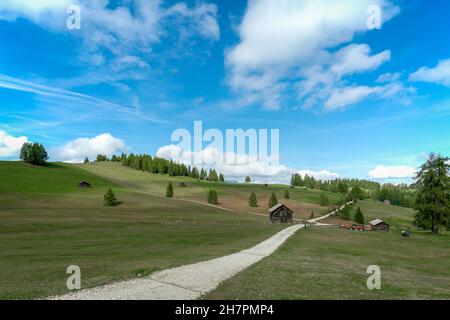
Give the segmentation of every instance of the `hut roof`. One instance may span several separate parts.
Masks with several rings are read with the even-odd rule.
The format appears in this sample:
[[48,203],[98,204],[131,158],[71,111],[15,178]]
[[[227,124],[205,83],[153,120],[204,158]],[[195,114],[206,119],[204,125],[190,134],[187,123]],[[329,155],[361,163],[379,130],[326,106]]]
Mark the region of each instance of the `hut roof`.
[[268,210],[269,213],[272,213],[276,211],[282,207],[284,207],[290,211],[293,212],[293,211],[283,204],[279,203]]
[[370,225],[378,225],[382,223],[387,224],[385,225],[389,225],[387,223],[380,219],[375,219],[369,222]]

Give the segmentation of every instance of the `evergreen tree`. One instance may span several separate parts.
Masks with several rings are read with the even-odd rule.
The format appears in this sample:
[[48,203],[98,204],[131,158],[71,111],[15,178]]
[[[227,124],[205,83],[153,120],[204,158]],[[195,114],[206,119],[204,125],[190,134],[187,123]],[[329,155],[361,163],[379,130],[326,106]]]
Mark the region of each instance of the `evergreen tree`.
[[169,183],[166,190],[166,197],[171,198],[173,198],[174,194],[173,186],[171,182],[169,182]]
[[84,161],[84,164],[86,164],[90,162],[87,156]]
[[278,201],[276,196],[275,193],[272,193],[268,204],[269,209],[278,204]]
[[107,206],[116,206],[118,203],[117,198],[116,198],[114,193],[110,187],[104,197],[104,204]]
[[365,219],[363,214],[360,208],[361,207],[358,207],[354,216],[354,218],[353,220],[357,223],[361,225],[363,225],[365,223]]
[[450,213],[450,182],[449,173],[450,169],[449,158],[437,154],[431,153],[426,163],[421,166],[416,178],[416,184],[418,189],[415,206],[418,211],[415,216],[415,222],[417,226],[426,229],[431,229],[433,234],[438,234],[438,229],[440,225],[447,225]]
[[215,190],[210,189],[207,196],[208,203],[213,204],[218,204],[218,196]]
[[258,206],[257,201],[257,197],[255,193],[253,192],[252,192],[249,198],[249,206],[252,207],[256,207]]
[[224,177],[225,176],[221,173],[220,172],[219,181],[221,182],[225,182]]
[[290,197],[289,190],[286,190],[284,194],[284,198],[286,199],[290,199]]
[[314,219],[315,217],[314,212],[311,212],[309,219]]
[[251,179],[248,175],[245,179],[245,183],[251,183]]
[[212,194],[213,204],[217,204],[219,203],[218,196],[216,190],[212,190]]
[[341,209],[339,214],[341,219],[350,221],[351,220],[351,216],[350,209],[348,206],[345,206],[342,210]]

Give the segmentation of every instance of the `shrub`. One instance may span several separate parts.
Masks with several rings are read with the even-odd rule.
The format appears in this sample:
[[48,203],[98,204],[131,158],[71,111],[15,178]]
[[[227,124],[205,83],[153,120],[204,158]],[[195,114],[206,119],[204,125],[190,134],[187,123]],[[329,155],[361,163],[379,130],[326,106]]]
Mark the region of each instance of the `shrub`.
[[365,223],[364,215],[363,214],[360,208],[361,207],[358,207],[354,216],[354,221],[359,224],[361,224],[361,225]]

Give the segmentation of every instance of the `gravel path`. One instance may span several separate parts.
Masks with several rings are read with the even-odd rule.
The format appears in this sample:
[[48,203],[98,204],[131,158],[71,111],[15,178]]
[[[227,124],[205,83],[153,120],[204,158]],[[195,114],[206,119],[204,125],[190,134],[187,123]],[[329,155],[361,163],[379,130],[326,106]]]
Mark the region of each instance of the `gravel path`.
[[117,282],[112,284],[94,288],[82,290],[72,293],[55,297],[51,297],[48,299],[69,300],[159,300],[163,299],[172,300],[187,300],[196,299],[215,288],[222,282],[271,254],[292,235],[305,225],[300,224],[289,227],[279,232],[270,238],[249,249],[233,254],[207,261],[165,270],[155,273],[148,277],[125,281]]

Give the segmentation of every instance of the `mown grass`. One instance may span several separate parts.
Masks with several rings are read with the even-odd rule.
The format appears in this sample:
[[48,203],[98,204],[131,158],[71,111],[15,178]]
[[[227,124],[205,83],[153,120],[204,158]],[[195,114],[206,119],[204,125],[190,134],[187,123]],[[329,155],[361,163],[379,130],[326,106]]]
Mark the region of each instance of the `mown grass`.
[[[204,299],[450,299],[450,233],[434,236],[428,233],[414,231],[411,239],[406,240],[401,238],[399,230],[388,233],[366,232],[355,232],[340,230],[334,227],[311,227],[305,230],[301,230],[272,255],[220,285],[217,289],[206,295]],[[378,265],[381,269],[381,290],[367,290],[366,281],[369,276],[366,272],[369,265]]]
[[[0,225],[0,299],[40,298],[66,292],[66,267],[73,264],[81,266],[83,288],[104,284],[123,279],[146,275],[159,270],[230,254],[252,246],[280,230],[283,226],[269,225],[265,217],[230,212],[201,205],[127,188],[83,170],[73,165],[54,165],[44,168],[35,168],[19,162],[1,164]],[[103,202],[104,191],[112,186],[122,204],[116,207],[104,207]],[[93,188],[88,190],[78,189],[78,180],[87,180],[93,184]],[[152,189],[152,182],[145,185]]]
[[[151,174],[125,167],[118,163],[107,162],[78,165],[79,167],[97,175],[104,177],[120,185],[136,190],[160,196],[164,196],[168,182],[173,183],[176,198],[188,199],[205,202],[207,194],[210,189],[215,189],[219,195],[220,206],[244,212],[253,212],[263,214],[267,214],[267,206],[272,192],[275,193],[279,201],[286,204],[294,210],[296,217],[301,218],[309,217],[312,211],[317,216],[326,213],[329,208],[320,206],[320,198],[322,193],[327,194],[331,205],[337,203],[342,198],[338,195],[330,192],[325,192],[317,190],[307,190],[299,188],[290,188],[285,185],[270,185],[266,186],[258,184],[245,184],[217,183],[206,181],[202,181],[185,177],[170,177],[166,175]],[[252,192],[256,193],[259,206],[256,208],[249,208],[248,199]],[[189,184],[187,188],[179,187],[178,183],[183,181]],[[284,194],[287,189],[290,195],[290,200],[284,199]]]
[[[110,187],[118,187],[118,185],[87,171],[68,164],[56,163],[49,163],[46,167],[37,166],[21,162],[14,162],[0,161],[0,194],[23,193],[32,193],[36,192],[43,193],[90,192],[103,191]],[[84,180],[90,182],[93,187],[88,189],[80,189],[77,184]]]
[[394,228],[411,228],[414,215],[414,210],[407,208],[400,207],[391,205],[387,205],[382,202],[369,200],[360,201],[352,207],[356,208],[360,207],[367,222],[374,219],[381,219],[389,224]]

